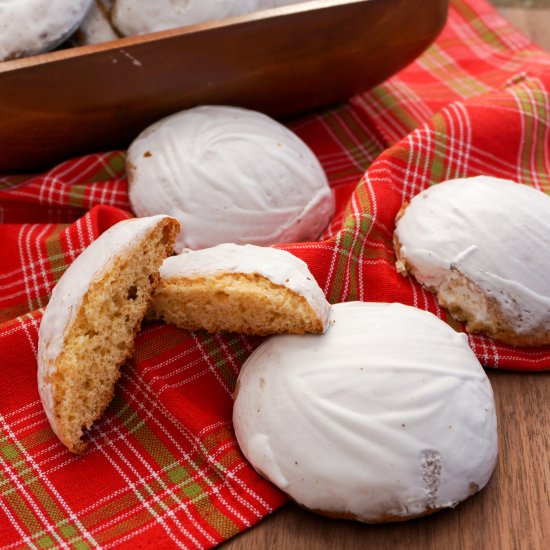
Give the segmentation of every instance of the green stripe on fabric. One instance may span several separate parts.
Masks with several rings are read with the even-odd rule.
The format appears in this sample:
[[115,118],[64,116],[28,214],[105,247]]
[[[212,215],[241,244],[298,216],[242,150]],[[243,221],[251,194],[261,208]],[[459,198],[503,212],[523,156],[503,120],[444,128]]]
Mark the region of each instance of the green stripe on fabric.
[[440,113],[437,113],[432,119],[432,125],[435,131],[433,132],[434,142],[434,146],[431,152],[430,181],[432,183],[437,183],[444,180],[445,166],[444,159],[446,159],[447,145],[447,127],[444,116]]
[[[154,517],[148,509],[145,508],[131,513],[130,517],[121,520],[114,524],[110,525],[108,529],[100,531],[95,535],[95,539],[99,545],[111,543],[117,539],[136,531],[153,520]],[[102,522],[107,518],[101,518]],[[127,510],[123,510],[120,512],[124,512]],[[118,513],[113,516],[116,517]]]
[[105,160],[104,164],[99,167],[98,171],[94,173],[83,182],[86,184],[102,182],[109,179],[122,177],[125,173],[126,155],[123,151],[112,152]]
[[339,171],[330,173],[331,179],[337,180],[357,174],[357,166],[362,171],[366,170],[370,165],[372,161],[381,151],[380,147],[376,143],[360,126],[347,109],[340,109],[324,116],[323,121],[330,129],[332,133],[336,136],[337,141],[342,145],[355,162],[355,166],[351,166]]
[[41,548],[50,548],[56,545],[55,541],[50,537],[48,536],[43,536],[36,541],[37,545]]
[[[140,504],[140,498],[132,491],[128,488],[128,492],[113,498],[99,508],[91,511],[81,518],[82,524],[89,530],[105,522],[121,516],[124,512],[132,510]],[[94,538],[100,543],[100,539],[94,534]],[[147,513],[149,520],[151,516]]]
[[467,72],[457,65],[454,59],[446,57],[444,51],[436,43],[417,61],[425,68],[437,76],[437,78],[454,92],[462,97],[469,97],[491,91],[491,88],[479,80],[475,79]]
[[78,208],[84,208],[85,204],[87,185],[85,184],[77,184],[71,186],[69,192],[69,196],[68,205]]
[[533,110],[528,96],[528,92],[520,88],[516,89],[516,96],[520,103],[520,108],[521,110],[520,115],[523,121],[523,128],[524,134],[523,147],[521,153],[521,167],[530,173],[530,164],[531,149],[533,142]]
[[343,230],[338,233],[336,238],[335,247],[337,251],[336,266],[334,269],[334,277],[327,298],[330,303],[337,303],[341,301],[340,298],[345,280],[345,264],[343,261],[344,254],[341,253],[341,248],[345,246],[347,232]]
[[[0,432],[0,456],[11,468],[20,480],[33,501],[37,502],[47,522],[55,527],[60,538],[67,540],[74,539],[75,534],[79,533],[77,528],[61,510],[54,498],[50,495],[49,491],[37,477],[32,469],[25,459],[22,451],[23,447],[22,442],[12,443],[4,432]],[[49,537],[36,513],[23,497],[19,494],[17,486],[12,483],[11,479],[0,471],[0,487],[7,487],[7,490],[2,490],[2,496],[22,522],[30,536],[37,541],[38,546],[47,545]],[[60,524],[71,527],[71,538],[66,537],[59,528]],[[81,534],[77,539],[84,543]]]
[[[354,299],[357,295],[357,275],[354,267],[357,263],[357,256],[354,257],[355,238],[359,236],[359,240],[362,241],[363,234],[360,227],[368,227],[370,224],[370,217],[363,218],[358,221],[352,216],[348,216],[344,223],[344,229],[339,233],[337,242],[338,256],[335,271],[335,277],[329,293],[329,302],[334,303],[342,301],[342,294],[346,285],[348,290],[346,295],[346,299]],[[350,256],[352,261],[348,272],[348,260]]]
[[55,440],[55,437],[50,427],[49,426],[38,430],[20,439],[20,441],[24,448],[28,451],[33,449],[37,446],[41,445],[47,442]]
[[[201,440],[200,447],[204,456],[211,456],[216,450],[230,442],[231,444],[234,440],[234,436],[232,430],[228,427],[221,427],[206,435]],[[226,473],[242,461],[242,457],[233,446],[225,452],[218,457],[216,461],[210,464],[216,469],[210,477],[210,479],[216,482],[224,481]]]
[[[160,515],[175,506],[179,506],[181,502],[193,501],[203,516],[223,537],[227,538],[238,532],[238,528],[233,521],[223,515],[210,500],[207,493],[209,489],[206,479],[194,479],[198,471],[213,485],[219,485],[223,480],[223,476],[219,473],[225,469],[215,461],[208,460],[209,453],[213,449],[206,448],[201,443],[201,451],[188,462],[184,463],[179,462],[149,426],[140,418],[138,413],[128,404],[116,399],[113,407],[118,408],[116,415],[160,468],[154,468],[159,474],[159,479],[153,479],[150,483],[145,483],[136,490],[140,500],[148,500],[151,496],[164,492],[166,487],[174,492],[174,488],[178,489],[176,494],[169,493],[163,496],[160,502],[154,505],[153,509]],[[209,435],[208,442],[216,441],[216,437]],[[126,526],[133,524],[125,522]],[[226,519],[221,519],[218,514]]]
[[[238,336],[232,335],[224,335],[225,340],[226,338],[225,344],[229,351],[230,355],[234,362],[236,367],[241,367],[244,362],[249,354],[248,350],[243,346],[242,340]],[[236,378],[235,380],[235,384],[229,386],[229,391],[234,392],[236,388]]]
[[499,28],[499,34],[496,33],[481,21],[478,14],[465,2],[461,0],[453,0],[453,7],[463,18],[467,20],[470,25],[483,40],[485,42],[489,45],[505,51],[509,51],[509,46],[500,37],[505,34],[510,34],[511,28],[507,29],[502,27]]
[[50,267],[49,270],[53,277],[55,282],[57,283],[67,268],[68,266],[61,245],[60,234],[69,226],[66,224],[58,224],[55,228],[44,240],[47,255]]
[[217,465],[221,466],[220,471],[225,472],[231,470],[238,464],[243,461],[243,456],[234,448],[229,450],[217,459]]
[[195,505],[200,514],[208,523],[212,527],[218,532],[223,539],[227,539],[234,536],[240,532],[240,530],[236,524],[216,507],[208,504],[204,501],[201,501]]
[[538,81],[536,87],[533,91],[535,98],[535,107],[537,111],[538,126],[536,140],[536,149],[535,153],[537,177],[541,184],[544,191],[549,191],[549,175],[546,170],[545,161],[546,146],[547,144],[545,135],[548,130],[547,122],[550,115],[546,108],[545,101],[547,94],[545,90],[540,88]]
[[[340,113],[341,118],[345,121],[347,127],[367,151],[372,158],[376,157],[384,150],[382,146],[376,142],[370,134],[365,131],[365,130],[352,115],[348,107]],[[366,162],[362,166],[365,170],[370,164],[370,160],[366,158]]]
[[136,362],[148,361],[155,358],[162,354],[170,355],[171,351],[193,337],[187,332],[168,326],[165,330],[159,331],[155,331],[151,334],[146,334],[145,337],[140,339],[139,343],[136,347],[136,353],[135,357]]
[[2,471],[0,471],[0,484],[5,485],[9,485],[12,490],[1,495],[3,500],[16,517],[18,521],[22,526],[24,530],[31,538],[35,538],[35,535],[43,531],[43,527],[27,504],[26,500],[18,493],[16,487],[12,485],[11,479]]
[[236,375],[230,366],[228,360],[225,356],[221,348],[212,336],[208,335],[203,339],[202,344],[207,351],[210,359],[212,360],[213,364],[221,376],[227,387],[232,391],[236,388]]
[[[540,89],[537,82],[529,81],[530,90],[518,87],[515,90],[515,96],[520,102],[521,115],[523,120],[525,137],[521,154],[522,161],[521,166],[523,173],[530,175],[535,171],[538,179],[541,183],[544,189],[548,190],[548,175],[546,174],[544,157],[546,144],[545,135],[547,128],[543,122],[549,117],[544,106],[544,101],[546,93],[544,89]],[[538,122],[536,132],[535,131],[535,117]],[[535,161],[535,166],[533,167],[532,159],[534,157]],[[532,175],[528,181],[533,182]],[[535,147],[534,156],[533,154],[533,147]]]
[[19,185],[20,184],[33,177],[32,173],[27,175],[16,175],[2,178],[2,181],[0,181],[0,190],[8,190]]
[[398,120],[404,127],[410,131],[414,130],[418,125],[419,121],[406,110],[402,98],[392,95],[392,94],[388,86],[382,85],[375,88],[369,93],[373,97],[387,110],[391,110],[392,116]]

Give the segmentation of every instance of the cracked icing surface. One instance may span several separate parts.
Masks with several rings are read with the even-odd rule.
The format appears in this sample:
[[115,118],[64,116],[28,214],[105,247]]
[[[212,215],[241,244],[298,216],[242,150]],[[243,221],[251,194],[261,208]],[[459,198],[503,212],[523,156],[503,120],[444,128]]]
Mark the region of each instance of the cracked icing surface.
[[256,469],[305,507],[370,522],[411,517],[455,505],[486,485],[494,469],[497,455],[497,438],[495,408],[491,386],[484,371],[468,346],[466,338],[429,313],[399,304],[371,304],[355,302],[333,305],[329,329],[324,336],[278,336],[268,339],[249,358],[241,371],[234,411],[234,425],[241,449]]
[[270,245],[276,243],[315,240],[327,226],[334,209],[334,199],[321,165],[307,145],[288,129],[261,113],[233,107],[207,106],[192,109],[170,116],[150,126],[131,145],[128,154],[129,195],[134,212],[140,216],[162,213],[172,215],[180,221],[182,228],[177,244],[178,250],[204,248],[227,242],[242,244]]

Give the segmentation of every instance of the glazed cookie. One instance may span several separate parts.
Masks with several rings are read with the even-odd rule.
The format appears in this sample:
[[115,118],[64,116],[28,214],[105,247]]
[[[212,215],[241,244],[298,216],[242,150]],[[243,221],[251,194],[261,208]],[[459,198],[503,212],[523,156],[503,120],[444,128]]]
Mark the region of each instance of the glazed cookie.
[[494,398],[488,378],[469,346],[465,335],[457,332],[430,313],[399,304],[353,302],[334,305],[326,335],[285,335],[271,337],[256,349],[245,363],[239,376],[233,417],[236,434],[241,449],[254,468],[301,505],[324,515],[372,523],[405,520],[454,506],[483,488],[489,481],[497,460],[497,433]]
[[133,210],[139,216],[166,213],[182,221],[182,231],[178,240],[178,248],[200,249],[227,242],[261,245],[317,239],[329,222],[334,209],[334,199],[321,165],[308,146],[287,128],[261,113],[233,107],[207,106],[192,109],[167,117],[148,128],[133,142],[128,152],[129,197]]
[[0,61],[27,56],[51,50],[68,38],[77,28],[78,28],[91,4],[91,0],[3,0],[0,4]]
[[150,309],[148,317],[162,320],[188,330],[204,329],[210,332],[235,332],[259,335],[282,333],[321,333],[325,330],[330,310],[330,305],[304,262],[287,251],[271,248],[248,245],[223,244],[212,248],[188,252],[166,259],[160,269],[161,280]]
[[411,274],[422,284],[437,295],[438,301],[456,318],[466,323],[467,330],[486,334],[509,344],[525,346],[550,344],[550,197],[529,186],[486,176],[453,180],[435,185],[417,195],[399,214],[394,237],[398,271],[404,275]]
[[109,0],[95,0],[78,30],[74,35],[73,42],[77,45],[95,44],[115,40],[119,37],[110,22],[110,13],[113,2]]
[[133,352],[134,338],[148,307],[152,292],[158,281],[158,270],[164,258],[172,253],[179,223],[166,215],[120,222],[101,235],[71,264],[54,289],[40,325],[38,351],[38,386],[41,399],[52,429],[71,452],[80,453],[86,449],[83,430],[88,429],[103,413],[114,396],[114,385],[120,374],[120,367]]
[[148,0],[116,0],[113,15],[114,24],[121,33],[127,36],[152,32],[214,20],[218,20],[233,16],[242,15],[253,12],[289,4],[299,3],[299,0],[187,0],[183,1],[163,0],[156,0],[152,2]]

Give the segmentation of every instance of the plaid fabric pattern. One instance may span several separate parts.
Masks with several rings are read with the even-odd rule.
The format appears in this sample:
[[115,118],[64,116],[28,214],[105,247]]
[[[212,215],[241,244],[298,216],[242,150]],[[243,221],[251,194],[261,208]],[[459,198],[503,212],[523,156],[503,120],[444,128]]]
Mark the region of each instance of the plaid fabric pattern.
[[[135,361],[124,370],[113,405],[91,432],[92,446],[84,457],[71,456],[52,434],[38,397],[36,381],[36,345],[42,311],[57,280],[81,251],[112,224],[131,215],[122,152],[109,152],[71,160],[42,175],[0,177],[0,363],[4,377],[0,390],[0,547],[5,548],[210,547],[251,526],[282,504],[285,498],[246,464],[237,447],[231,424],[232,396],[240,366],[261,340],[235,335],[188,333],[158,323],[145,326],[137,338]],[[321,241],[282,246],[306,261],[332,303],[352,300],[397,301],[427,309],[458,327],[418,284],[395,273],[392,245],[393,219],[402,204],[425,187],[451,177],[485,174],[511,178],[550,193],[550,58],[502,20],[484,0],[453,0],[448,24],[439,39],[420,59],[376,90],[356,96],[341,107],[288,123],[314,149],[327,172],[337,200],[337,213]],[[480,360],[489,367],[536,371],[550,369],[550,348],[518,350],[476,335],[469,340]]]

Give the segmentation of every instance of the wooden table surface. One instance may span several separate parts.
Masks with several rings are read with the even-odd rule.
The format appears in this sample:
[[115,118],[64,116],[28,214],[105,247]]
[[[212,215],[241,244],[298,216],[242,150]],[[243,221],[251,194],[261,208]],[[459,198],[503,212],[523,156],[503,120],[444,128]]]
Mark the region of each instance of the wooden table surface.
[[[489,375],[495,392],[500,436],[500,451],[497,469],[487,488],[455,509],[438,513],[430,517],[404,523],[375,526],[326,519],[302,510],[293,504],[288,504],[252,529],[231,540],[223,546],[224,550],[283,549],[317,550],[321,549],[410,550],[539,550],[550,548],[550,374],[537,375],[491,372]],[[550,51],[550,0],[494,0],[503,14],[538,43]],[[508,7],[530,5],[535,8]]]

